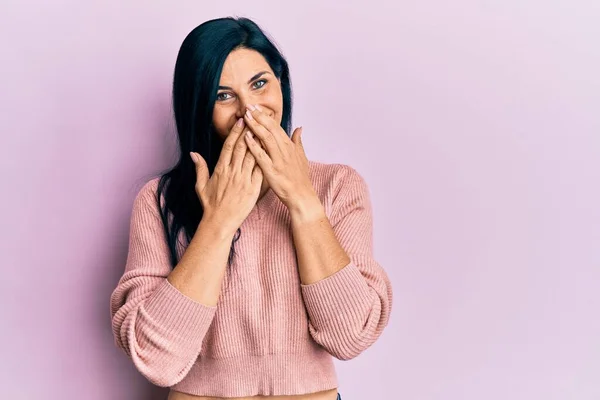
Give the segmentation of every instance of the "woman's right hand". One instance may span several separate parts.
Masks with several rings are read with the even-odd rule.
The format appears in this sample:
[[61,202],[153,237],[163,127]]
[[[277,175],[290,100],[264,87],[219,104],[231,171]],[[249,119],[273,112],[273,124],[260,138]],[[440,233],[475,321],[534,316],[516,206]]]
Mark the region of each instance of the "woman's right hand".
[[238,229],[256,204],[262,186],[263,174],[253,155],[248,149],[244,136],[244,122],[242,117],[234,125],[224,142],[220,156],[213,173],[210,177],[208,168],[204,159],[196,152],[189,153],[195,165],[197,178],[195,189],[203,207],[203,219],[217,221],[221,226],[234,232]]

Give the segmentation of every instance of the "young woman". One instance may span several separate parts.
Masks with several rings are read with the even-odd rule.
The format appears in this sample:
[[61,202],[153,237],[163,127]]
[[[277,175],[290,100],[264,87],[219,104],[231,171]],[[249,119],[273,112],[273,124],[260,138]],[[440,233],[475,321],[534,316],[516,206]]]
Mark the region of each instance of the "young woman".
[[146,183],[135,197],[131,219],[129,249],[124,273],[111,296],[112,325],[116,344],[129,356],[139,371],[154,384],[171,388],[169,400],[205,400],[225,399],[341,400],[333,359],[347,360],[360,354],[377,340],[389,320],[392,303],[392,289],[387,274],[372,256],[372,212],[366,181],[351,166],[310,161],[305,156],[299,127],[290,136],[292,115],[292,93],[287,62],[259,26],[247,18],[223,18],[205,22],[190,32],[183,42],[176,61],[173,86],[173,103],[181,157],[172,169]]

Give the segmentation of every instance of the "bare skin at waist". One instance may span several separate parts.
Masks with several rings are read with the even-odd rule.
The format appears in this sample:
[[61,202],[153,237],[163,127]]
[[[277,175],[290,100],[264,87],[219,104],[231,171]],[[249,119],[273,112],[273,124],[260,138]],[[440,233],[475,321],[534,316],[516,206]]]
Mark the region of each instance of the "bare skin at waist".
[[236,397],[235,398],[227,397],[228,398],[218,397],[196,396],[172,390],[169,393],[168,400],[336,400],[337,396],[337,388],[329,390],[318,392],[300,395],[267,396]]

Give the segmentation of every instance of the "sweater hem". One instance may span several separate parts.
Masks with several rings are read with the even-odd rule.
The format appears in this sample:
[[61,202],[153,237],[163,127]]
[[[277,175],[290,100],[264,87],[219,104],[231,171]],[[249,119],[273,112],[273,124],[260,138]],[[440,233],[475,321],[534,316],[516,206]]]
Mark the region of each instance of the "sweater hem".
[[241,356],[237,358],[215,359],[199,357],[191,370],[182,381],[171,387],[174,390],[197,396],[230,397],[293,395],[299,395],[338,388],[338,381],[333,362],[332,356],[320,347],[314,347],[310,352],[291,354],[273,354],[250,356]]

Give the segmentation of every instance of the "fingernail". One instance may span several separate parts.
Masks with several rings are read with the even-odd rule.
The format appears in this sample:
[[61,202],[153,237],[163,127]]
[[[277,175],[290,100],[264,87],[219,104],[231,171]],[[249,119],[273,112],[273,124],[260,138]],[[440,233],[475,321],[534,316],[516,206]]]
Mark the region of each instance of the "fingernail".
[[248,104],[247,107],[249,110],[254,111],[256,108],[254,105],[250,104]]
[[257,104],[256,106],[255,104],[255,109],[262,112],[262,108]]
[[192,161],[196,162],[196,154],[195,156],[194,152],[190,152],[190,156],[192,160]]
[[240,118],[236,123],[237,126],[240,127],[243,125],[243,118]]
[[249,120],[253,120],[253,116],[251,114],[250,110],[247,110],[246,112],[246,116],[247,116]]

